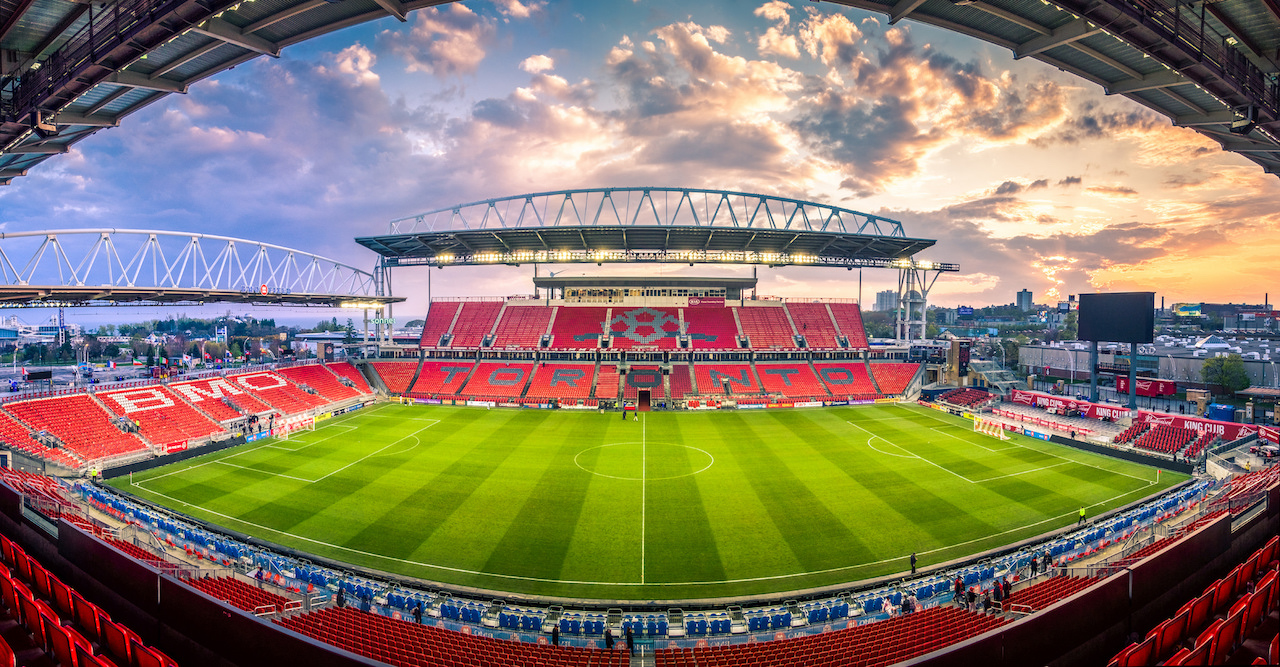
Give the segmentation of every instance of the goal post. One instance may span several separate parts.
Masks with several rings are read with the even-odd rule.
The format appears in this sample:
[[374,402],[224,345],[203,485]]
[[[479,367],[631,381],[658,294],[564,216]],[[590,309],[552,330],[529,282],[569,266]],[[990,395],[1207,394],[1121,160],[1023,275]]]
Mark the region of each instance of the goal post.
[[973,431],[1003,440],[1008,440],[1009,436],[1004,431],[1003,425],[1000,421],[985,419],[974,415],[973,424]]

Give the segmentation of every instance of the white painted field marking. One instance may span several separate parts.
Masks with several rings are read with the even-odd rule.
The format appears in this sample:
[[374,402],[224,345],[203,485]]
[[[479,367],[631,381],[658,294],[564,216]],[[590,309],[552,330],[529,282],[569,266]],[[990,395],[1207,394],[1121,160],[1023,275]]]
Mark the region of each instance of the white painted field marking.
[[641,583],[643,584],[645,580],[645,553],[646,531],[646,512],[647,504],[646,500],[647,488],[647,414],[642,421],[642,468],[641,472],[642,494],[641,539],[641,551],[640,555],[641,565]]
[[[141,482],[133,484],[151,493],[181,505],[194,508],[237,523],[306,542],[377,559],[455,573],[490,577],[500,579],[559,584],[626,587],[649,586],[665,587],[672,586],[699,586],[747,583],[763,581],[774,581],[854,570],[903,560],[906,554],[871,562],[799,573],[709,581],[659,582],[611,582],[580,580],[567,580],[493,573],[428,563],[379,554],[330,543],[272,528],[208,509],[144,487]],[[918,553],[922,555],[936,553],[995,538],[1075,515],[1074,511],[966,541]],[[1104,505],[1118,499],[1153,486],[1156,482],[1149,482],[1144,486],[1115,496],[1090,506]]]
[[[277,449],[292,452],[297,452],[312,446],[358,429],[357,427],[343,424],[335,424],[324,427],[324,431],[341,428],[346,430],[337,432],[314,441],[295,448],[285,447],[278,444],[273,444],[265,445],[264,448]],[[226,458],[230,458],[241,455],[238,453]],[[294,440],[302,440],[295,436]],[[280,443],[285,441],[276,441]]]
[[[913,459],[919,459],[920,457],[878,435],[875,434],[851,421],[846,421],[849,425],[859,429],[870,436],[866,443],[868,447],[880,453],[890,456]],[[882,450],[871,444],[874,439],[878,439],[891,446],[896,447],[901,450],[907,452],[908,455],[896,454]]]

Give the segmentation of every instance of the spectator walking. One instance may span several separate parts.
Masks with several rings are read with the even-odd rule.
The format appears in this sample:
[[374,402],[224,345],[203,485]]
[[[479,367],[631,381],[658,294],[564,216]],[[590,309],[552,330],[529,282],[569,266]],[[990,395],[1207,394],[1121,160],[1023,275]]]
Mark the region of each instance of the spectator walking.
[[960,576],[957,577],[954,583],[954,592],[953,601],[963,601],[963,582]]
[[634,654],[634,640],[633,633],[631,627],[627,627],[625,635],[625,639],[627,648],[629,654]]
[[415,624],[422,624],[422,616],[423,610],[421,601],[419,601],[412,613]]
[[553,627],[551,633],[551,640],[553,646],[559,646],[559,625],[557,622]]

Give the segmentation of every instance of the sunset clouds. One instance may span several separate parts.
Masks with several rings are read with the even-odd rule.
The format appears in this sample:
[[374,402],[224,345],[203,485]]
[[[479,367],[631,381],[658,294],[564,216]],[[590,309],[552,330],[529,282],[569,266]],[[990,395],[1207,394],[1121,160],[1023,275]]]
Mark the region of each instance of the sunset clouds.
[[[924,258],[960,262],[964,273],[940,279],[933,300],[947,305],[1005,303],[1025,286],[1040,300],[1097,289],[1151,289],[1174,300],[1259,300],[1257,281],[1280,248],[1280,180],[1206,139],[1122,98],[1107,98],[1096,86],[965,37],[906,22],[887,28],[883,17],[833,6],[778,0],[701,8],[673,1],[532,2],[454,3],[415,11],[406,23],[383,21],[327,36],[298,55],[256,60],[144,110],[0,190],[0,222],[6,230],[99,226],[203,229],[294,245],[371,266],[373,260],[350,237],[383,232],[389,219],[465,201],[559,188],[654,185],[757,191],[828,202],[901,220],[910,236],[939,239]],[[527,269],[451,269],[435,275],[436,294],[529,292]],[[761,273],[762,294],[848,296],[850,274],[792,269]],[[404,271],[395,284],[422,310],[422,274]],[[897,281],[889,273],[866,272],[866,290],[884,289]]]

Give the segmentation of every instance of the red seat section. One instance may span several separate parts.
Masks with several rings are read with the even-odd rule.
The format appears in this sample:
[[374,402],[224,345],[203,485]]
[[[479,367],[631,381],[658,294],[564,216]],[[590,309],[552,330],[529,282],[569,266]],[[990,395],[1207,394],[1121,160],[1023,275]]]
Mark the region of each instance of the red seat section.
[[815,363],[820,378],[832,395],[846,396],[854,400],[866,400],[880,397],[863,363],[859,362],[850,362],[846,363]]
[[980,390],[965,388],[949,391],[939,396],[939,400],[963,407],[971,407],[976,406],[996,398],[988,392]]
[[797,666],[838,665],[879,666],[904,662],[976,636],[1008,623],[1009,619],[970,611],[947,605],[893,617],[886,620],[828,632],[772,641],[686,649],[658,649],[655,654],[657,667],[741,665],[789,667]]
[[59,438],[69,450],[88,461],[144,451],[148,448],[145,443],[132,433],[126,433],[110,421],[110,416],[91,396],[81,394],[53,398],[19,402],[7,404],[9,411],[36,430],[46,430]]
[[619,390],[619,374],[617,366],[609,364],[601,364],[596,379],[594,397],[601,399],[617,399]]
[[738,349],[738,327],[730,307],[687,307],[682,310],[686,334],[689,336],[691,349],[708,349],[725,350]]
[[1180,427],[1169,425],[1156,425],[1155,427],[1143,434],[1133,443],[1135,447],[1166,453],[1172,453],[1181,451],[1183,447],[1194,440],[1199,434],[1194,431]]
[[243,610],[253,613],[272,613],[284,611],[286,606],[294,607],[291,600],[273,592],[265,590],[233,577],[204,577],[200,578],[181,579],[183,582],[215,598]]
[[492,347],[520,348],[533,349],[539,347],[541,338],[547,331],[554,309],[550,307],[538,305],[519,305],[509,304],[504,311],[498,323]]
[[367,394],[373,393],[361,371],[356,366],[349,362],[343,362],[329,363],[325,365],[329,370],[339,376],[349,379],[360,393]]
[[904,363],[872,362],[870,365],[877,384],[884,395],[891,396],[903,394],[911,380],[915,377],[920,367],[919,363]]
[[1041,610],[1053,604],[1097,583],[1097,579],[1082,577],[1064,577],[1053,577],[1024,588],[1012,591],[1009,599],[1003,602],[1004,609],[1011,609],[1015,610],[1019,608],[1034,610]]
[[537,366],[525,396],[532,399],[566,399],[589,398],[593,387],[594,364],[554,364],[544,363]]
[[28,428],[6,412],[0,410],[0,443],[35,457],[44,459],[71,469],[79,468],[84,462],[75,454],[61,449],[48,447],[33,439]]
[[221,425],[202,414],[165,387],[158,385],[116,392],[100,393],[97,395],[111,411],[132,421],[138,422],[142,434],[155,445],[164,445],[199,438],[224,431]]
[[474,363],[467,361],[448,361],[438,362],[428,361],[423,363],[417,381],[409,392],[415,394],[442,395],[454,395],[459,394]]
[[307,393],[276,373],[262,371],[253,373],[231,376],[232,380],[240,387],[249,391],[286,415],[291,415],[310,409],[325,406],[328,402],[322,396]]
[[216,377],[202,380],[170,384],[169,388],[195,406],[220,421],[240,419],[244,414],[258,414],[271,411],[271,407],[254,396],[229,378]]
[[485,338],[490,332],[502,308],[503,302],[485,301],[463,303],[454,327],[450,347],[476,348],[480,346]]
[[604,330],[607,308],[563,306],[557,309],[552,327],[551,347],[559,349],[597,349]]
[[647,390],[651,392],[651,399],[660,400],[664,398],[665,394],[662,372],[659,366],[631,366],[623,378],[623,398],[630,400],[638,400],[640,390]]
[[869,346],[858,305],[850,303],[830,303],[830,308],[840,332],[848,340],[850,350],[867,350]]
[[785,306],[790,314],[798,333],[804,337],[809,348],[838,348],[837,334],[832,315],[828,310],[826,303],[786,303]]
[[375,361],[371,363],[375,371],[386,386],[388,391],[393,394],[402,394],[409,391],[409,385],[418,369],[418,361],[407,362],[401,361],[388,362],[384,361]]
[[679,345],[680,324],[678,309],[645,307],[633,308],[624,308],[614,307],[609,323],[609,330],[611,337],[611,347],[617,349],[643,348],[676,349]]
[[669,377],[670,394],[671,400],[679,400],[688,395],[694,394],[694,390],[690,374],[689,367],[685,364],[676,364],[672,366]]
[[540,666],[551,667],[622,667],[630,662],[626,651],[564,647],[504,640],[452,631],[441,627],[423,625],[347,608],[330,608],[279,619],[274,622],[301,634],[375,660],[394,665],[438,665],[444,667],[483,665],[494,667]]
[[796,348],[793,331],[785,310],[780,303],[763,306],[756,306],[735,308],[744,335],[748,337],[751,349],[768,349],[772,348],[791,349]]
[[432,302],[424,325],[423,332],[420,342],[420,346],[430,348],[439,346],[441,338],[448,332],[462,303],[458,302]]
[[797,398],[804,397],[825,397],[829,395],[822,383],[815,375],[807,364],[773,364],[757,363],[756,368],[760,381],[766,392],[780,394],[784,396]]
[[481,362],[477,366],[462,393],[477,398],[513,398],[521,396],[530,379],[533,364],[525,363]]
[[310,364],[278,369],[278,373],[298,385],[305,385],[318,392],[320,396],[330,402],[336,402],[361,396],[361,392],[340,382],[337,376],[330,372],[323,364]]
[[758,394],[760,391],[749,364],[699,364],[695,366],[697,388],[701,394],[726,394],[726,386],[732,395],[753,394]]

